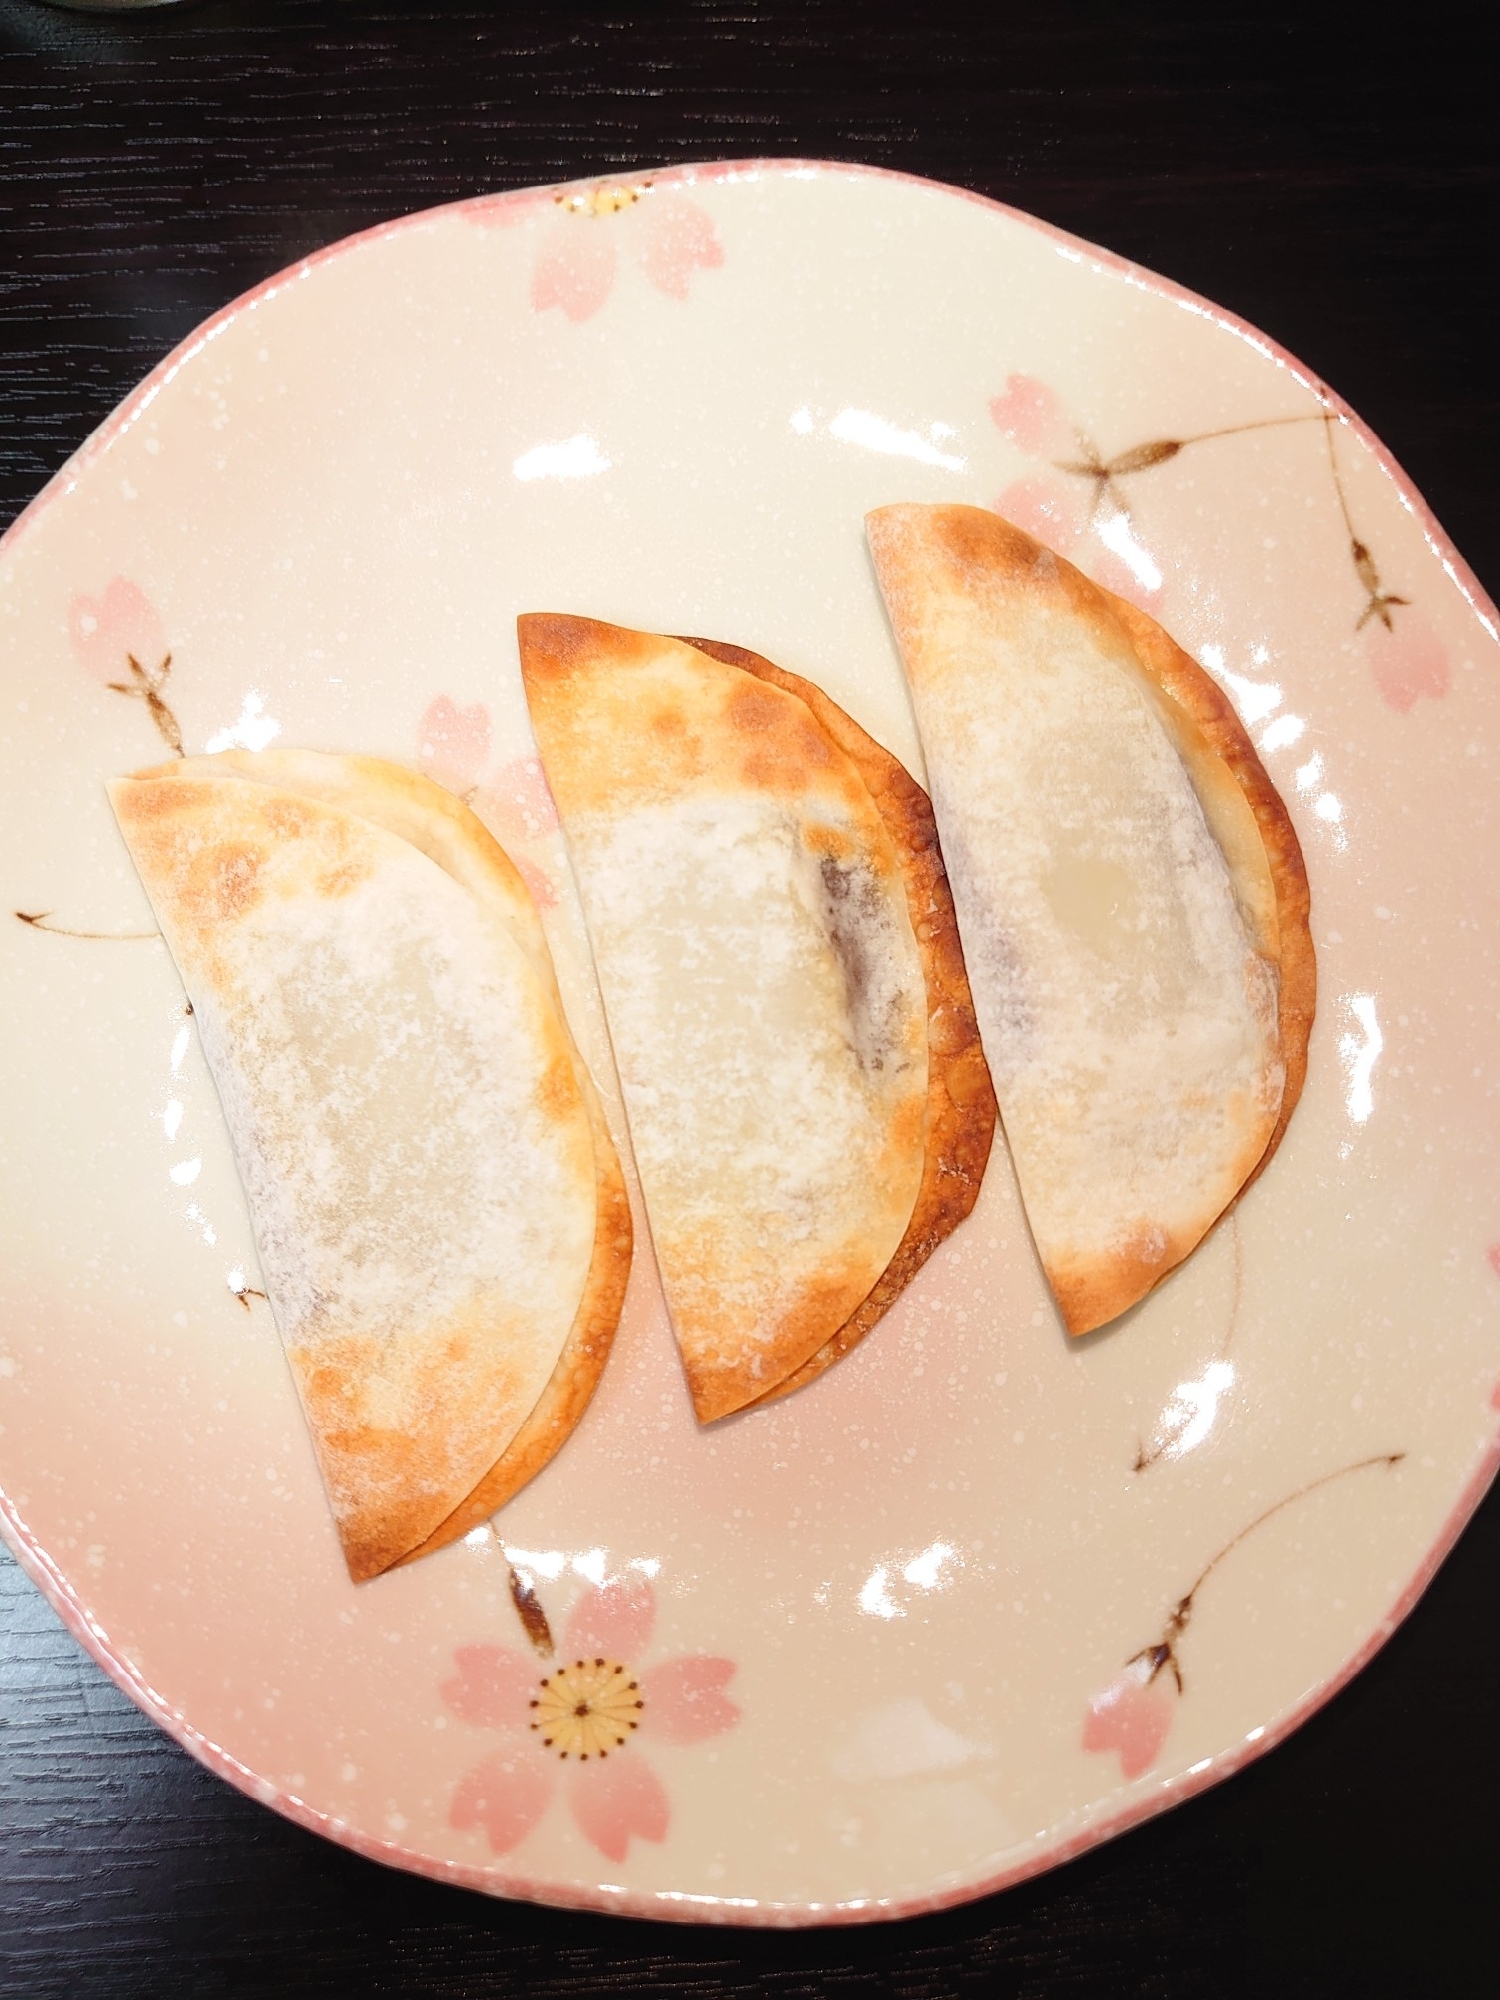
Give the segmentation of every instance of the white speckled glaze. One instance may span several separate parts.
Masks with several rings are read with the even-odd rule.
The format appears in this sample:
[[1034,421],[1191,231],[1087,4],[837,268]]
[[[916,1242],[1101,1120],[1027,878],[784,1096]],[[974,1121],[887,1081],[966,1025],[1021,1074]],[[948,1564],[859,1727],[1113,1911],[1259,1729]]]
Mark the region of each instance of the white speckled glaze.
[[[178,1739],[257,1798],[369,1854],[491,1891],[652,1915],[767,1924],[881,1918],[963,1899],[1049,1865],[1231,1771],[1301,1720],[1383,1640],[1468,1516],[1496,1464],[1500,1293],[1494,885],[1500,713],[1494,614],[1400,472],[1340,403],[1262,336],[1147,274],[972,196],[855,168],[773,162],[675,171],[617,187],[531,192],[415,217],[322,254],[229,309],[160,368],[0,544],[5,993],[0,1459],[7,1536],[86,1647]],[[348,1584],[255,1264],[233,1160],[173,967],[159,940],[55,934],[148,932],[151,919],[110,817],[102,781],[169,753],[274,740],[418,761],[473,797],[540,889],[577,1028],[608,1092],[609,1062],[562,852],[534,775],[512,621],[531,608],[735,640],[820,683],[920,773],[913,723],[861,539],[865,509],[910,498],[1001,503],[1110,585],[1136,594],[1230,689],[1297,821],[1310,867],[1322,986],[1306,1096],[1274,1165],[1189,1264],[1114,1329],[1070,1345],[1042,1285],[1000,1143],[977,1209],[862,1348],[804,1393],[704,1433],[693,1423],[643,1236],[617,1351],[578,1434],[489,1531],[368,1586]],[[526,1729],[526,1688],[546,1673],[512,1602],[514,1568],[561,1644],[612,1646],[647,1690],[641,1730],[608,1768],[561,1767]]]

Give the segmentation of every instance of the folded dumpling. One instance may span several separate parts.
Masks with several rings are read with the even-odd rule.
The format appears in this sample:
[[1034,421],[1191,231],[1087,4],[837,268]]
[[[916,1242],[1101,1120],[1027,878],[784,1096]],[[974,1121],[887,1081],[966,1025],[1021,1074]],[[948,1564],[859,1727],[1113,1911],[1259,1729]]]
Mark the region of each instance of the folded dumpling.
[[897,505],[868,516],[870,546],[913,698],[987,1056],[1033,1236],[1066,1325],[1081,1334],[1125,1311],[1186,1256],[1274,1151],[1301,1088],[1316,989],[1305,868],[1289,818],[1224,695],[1158,625],[992,512],[958,505]]
[[899,853],[858,768],[793,692],[685,642],[577,618],[539,614],[520,620],[521,664],[533,721],[579,885],[658,1262],[696,1413],[706,1422],[761,1399],[815,1359],[870,1295],[902,1245],[919,1199],[926,1157],[929,1073],[926,984]]
[[929,799],[901,763],[816,685],[744,648],[694,637],[686,642],[712,657],[741,668],[801,699],[820,728],[856,767],[889,833],[902,876],[926,992],[928,1079],[922,1175],[912,1213],[896,1252],[867,1296],[817,1352],[759,1400],[770,1401],[805,1385],[852,1349],[886,1313],[931,1255],[970,1213],[978,1197],[993,1140],[997,1108],[981,1044],[951,896]]
[[469,810],[432,782],[375,759],[270,750],[186,759],[112,784],[114,811],[185,983],[230,1131],[254,1226],[267,1293],[301,1397],[351,1575],[358,1581],[455,1538],[492,1512],[550,1458],[577,1422],[598,1378],[618,1320],[630,1258],[630,1216],[618,1159],[562,1012],[545,940],[527,891],[507,858]]

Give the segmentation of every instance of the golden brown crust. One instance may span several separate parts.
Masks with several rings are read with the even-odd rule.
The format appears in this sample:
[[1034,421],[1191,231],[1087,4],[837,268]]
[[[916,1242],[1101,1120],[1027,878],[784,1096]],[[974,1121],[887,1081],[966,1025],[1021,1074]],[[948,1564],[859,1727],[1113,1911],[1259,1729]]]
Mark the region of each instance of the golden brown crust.
[[998,1110],[981,1044],[951,896],[928,796],[899,762],[816,685],[741,647],[691,636],[685,642],[727,664],[738,666],[803,701],[821,728],[858,769],[888,829],[899,859],[927,987],[929,1063],[924,1168],[912,1217],[891,1262],[855,1312],[807,1361],[756,1401],[769,1402],[808,1384],[857,1345],[892,1305],[934,1251],[970,1213],[978,1196],[993,1140]]
[[449,790],[423,774],[375,757],[282,748],[253,752],[234,750],[167,763],[134,775],[181,778],[203,770],[228,771],[258,784],[282,788],[351,811],[409,842],[480,899],[505,924],[562,1012],[549,946],[528,887],[509,856],[471,808]]
[[807,1280],[797,1305],[778,1326],[767,1366],[757,1369],[752,1362],[727,1361],[686,1350],[683,1354],[684,1371],[698,1420],[704,1425],[773,1399],[777,1390],[763,1390],[765,1374],[787,1365],[788,1356],[803,1356],[779,1378],[776,1387],[788,1384],[816,1361],[828,1342],[827,1327],[840,1324],[839,1314],[847,1314],[868,1274],[856,1271],[851,1279],[849,1266],[831,1266],[826,1275]]
[[1118,1246],[1106,1265],[1095,1259],[1060,1259],[1054,1256],[1047,1266],[1047,1276],[1067,1332],[1076,1337],[1099,1329],[1138,1303],[1189,1256],[1203,1238],[1198,1234],[1185,1241],[1159,1231]]
[[623,1174],[596,1092],[563,1013],[552,960],[531,896],[509,856],[468,806],[429,778],[373,758],[349,758],[346,802],[408,838],[500,915],[536,966],[552,998],[572,1063],[573,1082],[582,1097],[594,1146],[598,1206],[594,1247],[584,1291],[566,1342],[541,1397],[504,1452],[464,1501],[417,1545],[384,1566],[401,1566],[452,1542],[487,1519],[542,1470],[570,1436],[595,1392],[618,1327],[633,1253],[631,1214]]
[[[1230,772],[1253,815],[1269,868],[1280,935],[1275,944],[1281,983],[1278,1011],[1286,1073],[1281,1109],[1274,1131],[1245,1185],[1257,1178],[1275,1152],[1303,1089],[1316,997],[1316,963],[1310,928],[1310,893],[1304,857],[1288,812],[1228,697],[1215,681],[1149,614],[1097,584],[1064,559],[1042,549],[1023,531],[986,510],[956,506],[942,509],[945,549],[958,573],[968,570],[1006,576],[1019,587],[1035,587],[1039,555],[1045,559],[1048,586],[1063,591],[1075,615],[1094,628],[1110,617],[1122,627],[1140,666]],[[1206,774],[1194,759],[1189,772],[1201,791]]]
[[[495,1463],[452,1511],[434,1521],[430,1498],[405,1507],[340,1509],[340,1534],[350,1575],[359,1582],[441,1547],[484,1520],[540,1471],[567,1439],[594,1392],[618,1325],[632,1254],[630,1209],[622,1172],[591,1078],[567,1026],[544,933],[527,888],[502,848],[467,806],[429,779],[378,759],[279,749],[261,753],[232,752],[157,766],[116,788],[122,823],[184,807],[205,778],[237,777],[269,789],[261,817],[288,837],[312,831],[314,815],[332,839],[341,824],[319,808],[350,813],[411,843],[478,899],[520,946],[554,1008],[555,1060],[538,1086],[560,1118],[582,1103],[592,1145],[597,1208],[593,1252],[575,1318],[543,1392]],[[358,1385],[382,1366],[379,1347],[352,1335],[288,1352],[329,1477],[358,1483],[362,1467],[381,1485],[397,1491],[442,1485],[438,1463],[417,1460],[413,1440],[362,1421]],[[418,1398],[440,1407],[463,1378],[470,1330],[455,1325],[418,1388]],[[256,893],[255,855],[247,846],[230,882],[218,860],[202,887],[215,915],[231,890],[241,903]],[[137,783],[141,779],[171,780],[169,788]]]
[[524,614],[517,620],[523,679],[532,716],[546,734],[545,749],[567,794],[565,813],[612,811],[623,796],[638,801],[675,798],[692,788],[717,785],[799,799],[813,786],[847,798],[856,810],[869,808],[857,775],[844,767],[803,703],[790,703],[749,676],[706,676],[682,641],[559,614]]
[[[424,1411],[421,1426],[371,1421],[365,1385],[391,1364],[383,1343],[357,1333],[327,1336],[312,1346],[288,1346],[287,1353],[330,1494],[347,1569],[353,1582],[363,1582],[393,1566],[430,1531],[454,1472],[449,1442],[472,1424],[473,1355],[480,1333],[472,1320],[460,1321],[424,1343],[422,1355],[401,1371],[407,1407]],[[499,1388],[498,1402],[514,1404],[514,1386],[499,1369],[486,1370],[486,1388]]]
[[1097,586],[1128,633],[1140,662],[1161,690],[1188,717],[1235,778],[1253,814],[1264,846],[1276,898],[1280,976],[1278,1014],[1286,1078],[1277,1122],[1263,1153],[1244,1183],[1241,1193],[1263,1172],[1279,1146],[1305,1083],[1310,1037],[1316,1009],[1317,970],[1310,924],[1310,888],[1303,853],[1289,814],[1226,693],[1150,615]]
[[[500,1458],[466,1500],[420,1544],[399,1558],[399,1564],[411,1562],[457,1539],[492,1516],[544,1468],[576,1428],[593,1395],[610,1352],[622,1312],[632,1257],[632,1221],[623,1172],[605,1131],[607,1154],[601,1157],[595,1247],[582,1300],[562,1353],[537,1405]],[[598,1130],[603,1124],[591,1082],[587,1083]]]
[[914,690],[944,688],[965,671],[964,656],[933,623],[933,605],[972,606],[974,617],[1012,634],[1046,615],[1059,615],[1103,657],[1138,675],[1172,740],[1226,863],[1248,934],[1262,957],[1279,971],[1275,1036],[1285,1079],[1274,1117],[1247,1110],[1244,1145],[1225,1163],[1223,1193],[1216,1186],[1199,1226],[1187,1231],[1158,1226],[1103,1255],[1068,1257],[1055,1244],[1044,1260],[1065,1324],[1072,1333],[1089,1332],[1138,1301],[1187,1255],[1265,1166],[1279,1142],[1303,1085],[1316,988],[1305,866],[1289,817],[1226,697],[1186,653],[1146,614],[1101,587],[1017,527],[986,509],[960,506],[912,506],[878,509],[866,521],[880,583]]
[[[798,694],[682,641],[560,614],[528,614],[518,619],[522,671],[537,737],[566,831],[573,837],[581,822],[691,798],[776,796],[803,820],[804,838],[835,862],[856,849],[887,905],[905,921],[911,908],[898,846],[856,763],[843,754]],[[700,1422],[730,1414],[804,1366],[860,1308],[910,1223],[925,1164],[926,1084],[901,1085],[899,1067],[890,1070],[888,1119],[862,1185],[860,1212],[820,1242],[820,1259],[787,1288],[766,1333],[747,1343],[741,1299],[724,1279],[731,1267],[761,1282],[749,1237],[735,1238],[732,1217],[696,1223],[658,1196],[653,1219],[684,1370]],[[914,988],[899,1034],[927,1066],[927,1013]]]

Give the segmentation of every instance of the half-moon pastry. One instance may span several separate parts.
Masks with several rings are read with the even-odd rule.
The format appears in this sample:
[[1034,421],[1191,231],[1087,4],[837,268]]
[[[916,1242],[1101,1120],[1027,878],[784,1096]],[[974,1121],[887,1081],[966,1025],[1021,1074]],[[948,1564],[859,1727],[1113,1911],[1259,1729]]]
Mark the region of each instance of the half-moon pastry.
[[997,1109],[980,1039],[950,892],[928,797],[899,761],[817,686],[748,650],[722,642],[691,638],[686,643],[801,698],[825,733],[858,769],[895,846],[926,984],[928,1027],[928,1095],[922,1178],[910,1221],[892,1260],[850,1318],[801,1366],[758,1400],[771,1401],[805,1385],[853,1348],[889,1309],[929,1257],[971,1211],[978,1196],[992,1144]]
[[495,1510],[551,1457],[577,1422],[597,1380],[618,1322],[631,1251],[624,1180],[591,1083],[563,1019],[546,943],[526,889],[502,851],[466,807],[430,781],[374,759],[269,750],[185,759],[110,785],[115,813],[185,983],[225,1113],[254,1226],[268,1296],[300,1394],[351,1575],[358,1581],[456,1538]]
[[520,619],[521,662],[532,718],[579,885],[658,1262],[695,1409],[705,1423],[757,1400],[806,1365],[855,1314],[895,1257],[913,1215],[924,1174],[928,1087],[927,991],[898,852],[859,771],[794,694],[680,641],[571,617],[540,615]]
[[1271,1155],[1302,1086],[1316,988],[1305,869],[1287,813],[1220,690],[1160,628],[997,515],[973,507],[905,505],[876,510],[867,523],[875,565],[913,697],[984,1042],[1032,1233],[1064,1321],[1073,1334],[1095,1329],[1135,1303],[1190,1252]]

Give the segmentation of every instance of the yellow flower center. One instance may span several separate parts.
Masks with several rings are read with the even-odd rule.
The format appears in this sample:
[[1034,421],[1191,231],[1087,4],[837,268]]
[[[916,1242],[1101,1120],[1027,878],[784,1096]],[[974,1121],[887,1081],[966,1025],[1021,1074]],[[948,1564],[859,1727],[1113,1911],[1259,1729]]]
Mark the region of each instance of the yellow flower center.
[[617,213],[638,200],[649,188],[650,182],[633,185],[607,182],[585,189],[578,189],[558,194],[554,199],[566,212],[597,217]]
[[573,1754],[581,1761],[623,1747],[637,1726],[644,1706],[638,1683],[624,1665],[601,1658],[567,1664],[541,1680],[538,1694],[529,1702],[534,1715],[529,1727],[540,1734],[544,1745],[564,1759]]

